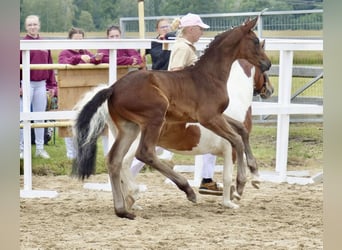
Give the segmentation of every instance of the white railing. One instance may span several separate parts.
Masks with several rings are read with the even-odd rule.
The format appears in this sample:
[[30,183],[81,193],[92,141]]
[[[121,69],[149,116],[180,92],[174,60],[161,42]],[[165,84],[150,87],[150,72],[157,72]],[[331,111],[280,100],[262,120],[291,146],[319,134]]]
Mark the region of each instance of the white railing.
[[[20,40],[20,50],[22,50],[23,59],[22,63],[23,79],[22,85],[23,91],[23,112],[20,113],[20,119],[23,123],[24,135],[24,188],[20,194],[23,197],[33,197],[42,196],[53,197],[57,195],[55,191],[44,191],[32,190],[31,132],[30,131],[32,120],[57,120],[74,119],[77,114],[73,111],[30,112],[29,90],[30,68],[30,50],[39,49],[95,49],[106,48],[110,49],[109,78],[109,83],[114,83],[116,79],[116,62],[116,51],[117,49],[126,48],[145,49],[150,47],[151,41],[161,41],[152,39],[124,39],[120,40],[96,39],[89,39],[85,40],[37,40],[33,41],[29,40]],[[278,103],[263,103],[253,102],[252,107],[252,111],[253,115],[267,115],[272,114],[277,115],[277,140],[276,159],[275,176],[271,176],[279,181],[286,181],[289,129],[289,118],[291,114],[323,114],[323,107],[319,105],[303,104],[291,104],[292,67],[293,65],[293,51],[299,50],[316,51],[323,51],[323,40],[278,39],[270,39],[266,41],[266,50],[275,51],[280,51]],[[205,49],[211,39],[202,39],[196,44],[196,48],[201,51]],[[195,182],[198,182],[198,177],[195,177]],[[195,171],[201,168],[195,167]],[[163,41],[171,43],[170,41]]]

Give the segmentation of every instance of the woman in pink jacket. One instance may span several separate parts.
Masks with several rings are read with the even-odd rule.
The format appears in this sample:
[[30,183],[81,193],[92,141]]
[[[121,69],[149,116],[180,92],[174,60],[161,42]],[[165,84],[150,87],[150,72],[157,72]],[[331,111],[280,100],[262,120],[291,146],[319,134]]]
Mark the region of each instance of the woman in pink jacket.
[[[97,64],[101,63],[102,58],[103,54],[99,53],[95,55],[93,54],[89,51],[85,49],[67,49],[69,50],[64,50],[60,52],[58,59],[58,63],[63,64],[70,64],[74,65],[88,63]],[[67,158],[72,159],[76,158],[74,145],[73,143],[73,139],[70,137],[65,137],[66,150]],[[74,40],[80,40],[84,39],[85,34],[83,30],[82,29],[73,27],[74,28],[71,28],[68,34],[68,38]]]
[[[33,112],[41,112],[46,110],[47,104],[47,89],[52,97],[57,95],[57,83],[55,77],[54,70],[50,70],[30,70],[30,99],[31,107]],[[42,38],[39,36],[40,26],[40,21],[38,16],[34,15],[28,15],[25,20],[25,26],[27,33],[23,40],[39,40]],[[51,64],[53,63],[50,50],[30,50],[30,64]],[[44,150],[44,128],[34,128],[35,137],[36,151],[35,156],[40,157],[46,159],[50,158],[49,154]],[[23,131],[21,128],[20,133],[20,157],[22,160],[23,156],[24,143],[23,136]],[[20,69],[20,111],[24,110],[23,109],[22,97],[22,72]],[[20,53],[20,63],[22,63],[22,53]],[[36,122],[44,122],[42,121],[33,121]]]
[[[145,66],[141,56],[137,50],[133,49],[118,49],[117,52],[117,65],[140,65],[142,69]],[[111,25],[107,30],[107,38],[110,39],[120,39],[121,37],[121,31],[119,27],[114,25]],[[109,63],[109,49],[100,49],[96,52],[101,53],[103,53],[102,63]]]
[[[102,57],[103,56],[100,52],[95,55],[93,54],[89,51],[85,49],[67,49],[69,50],[64,50],[60,52],[59,56],[58,61],[61,64],[69,64],[76,65],[82,63],[88,63],[97,64],[101,63]],[[74,40],[80,40],[84,39],[85,34],[83,30],[79,28],[73,28],[75,27],[71,28],[68,34],[68,38]]]

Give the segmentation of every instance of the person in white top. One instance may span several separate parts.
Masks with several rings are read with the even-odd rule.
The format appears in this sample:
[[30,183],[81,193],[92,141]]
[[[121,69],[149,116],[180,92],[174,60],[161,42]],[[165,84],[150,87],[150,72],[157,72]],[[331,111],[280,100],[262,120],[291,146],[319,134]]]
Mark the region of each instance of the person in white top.
[[[169,63],[168,70],[172,71],[176,70],[180,70],[186,67],[194,64],[198,59],[195,48],[194,43],[196,43],[203,34],[204,30],[209,28],[209,25],[205,24],[198,15],[189,13],[180,19],[180,23],[178,35],[176,41],[171,50],[170,59]],[[213,179],[216,161],[216,156],[211,154],[204,154],[203,157],[203,162],[202,179],[201,184],[199,189],[199,193],[204,194],[219,195],[223,195],[223,190],[221,186],[216,183]]]

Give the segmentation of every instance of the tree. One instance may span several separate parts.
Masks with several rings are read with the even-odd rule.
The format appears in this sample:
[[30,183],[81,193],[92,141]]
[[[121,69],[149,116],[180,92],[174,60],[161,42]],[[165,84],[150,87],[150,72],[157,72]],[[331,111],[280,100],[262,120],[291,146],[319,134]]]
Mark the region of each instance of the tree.
[[95,31],[95,27],[92,16],[88,11],[81,10],[79,18],[76,23],[77,25],[77,27],[84,29],[86,31]]
[[[34,0],[20,0],[20,17],[21,31],[25,31],[24,22],[26,16],[32,14],[39,15],[42,23],[41,32],[64,32],[72,26],[78,26],[88,31],[105,30],[109,24],[118,24],[121,17],[138,17],[138,0]],[[144,0],[145,12],[145,16],[181,16],[190,12],[198,14],[223,13],[240,12],[258,12],[268,7],[270,11],[301,9],[322,9],[323,0],[214,0],[210,1],[204,0]]]
[[21,22],[21,31],[25,31],[24,22],[26,16],[34,14],[40,16],[41,26],[41,32],[58,32],[67,30],[72,25],[72,21],[74,17],[74,11],[73,0],[57,0],[53,1],[45,0],[22,0],[21,13],[20,12]]

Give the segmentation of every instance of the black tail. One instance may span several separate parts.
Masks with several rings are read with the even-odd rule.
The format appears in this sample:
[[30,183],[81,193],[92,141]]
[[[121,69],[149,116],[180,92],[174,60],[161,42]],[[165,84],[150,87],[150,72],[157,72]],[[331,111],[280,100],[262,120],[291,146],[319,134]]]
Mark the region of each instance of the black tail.
[[75,124],[73,128],[73,133],[76,150],[76,158],[73,163],[72,175],[76,176],[82,180],[89,177],[90,175],[95,173],[96,162],[97,144],[97,140],[100,135],[103,131],[106,124],[105,117],[98,112],[99,107],[112,95],[112,87],[108,87],[110,88],[103,89],[96,93],[91,100],[84,105],[76,119]]

